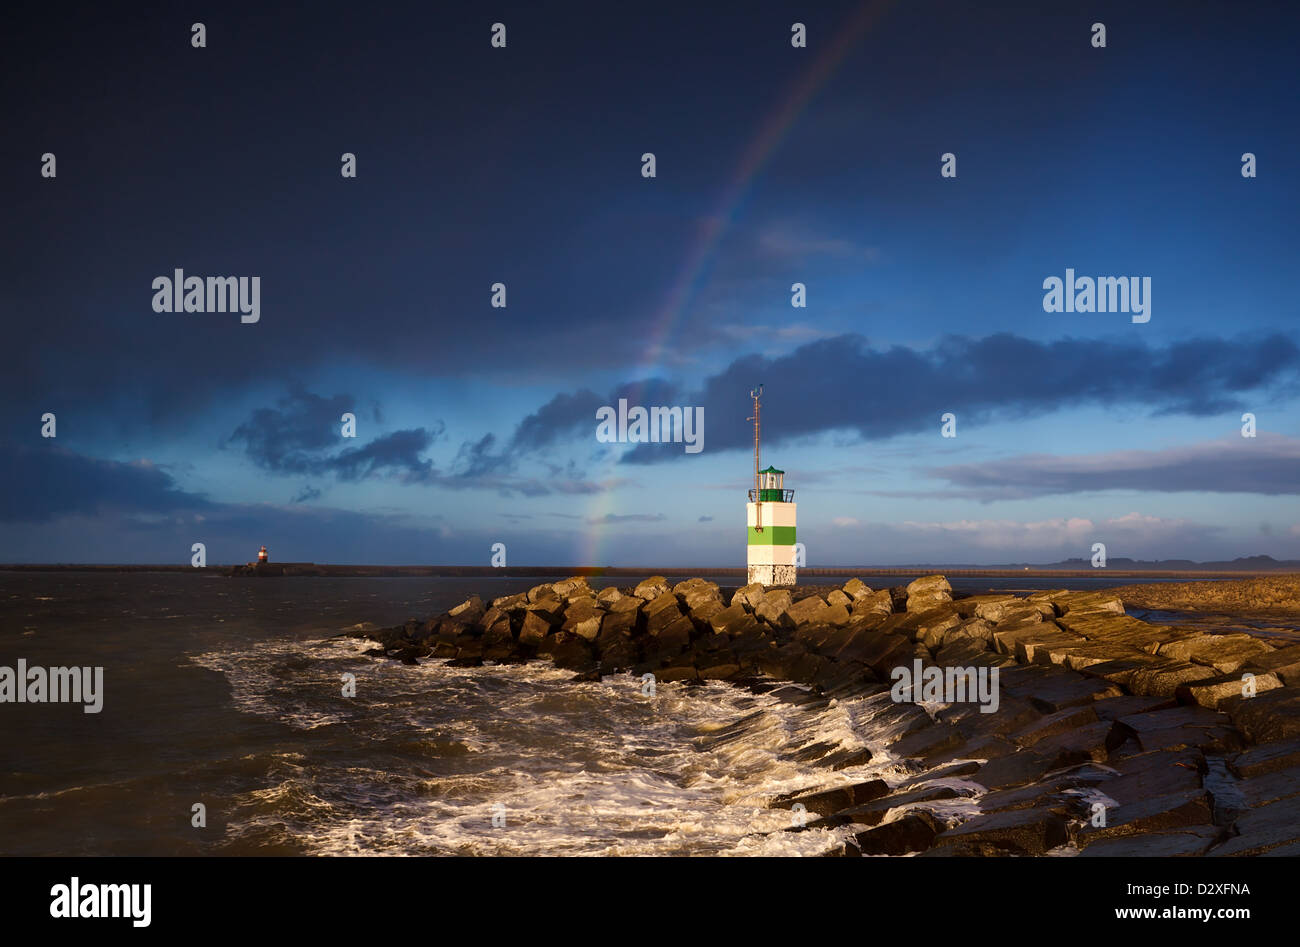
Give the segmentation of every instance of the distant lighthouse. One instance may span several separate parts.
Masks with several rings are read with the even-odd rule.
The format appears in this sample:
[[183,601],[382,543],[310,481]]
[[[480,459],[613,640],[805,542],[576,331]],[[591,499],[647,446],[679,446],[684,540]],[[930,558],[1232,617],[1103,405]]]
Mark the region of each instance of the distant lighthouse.
[[772,466],[760,470],[761,442],[761,423],[760,418],[762,385],[750,393],[754,403],[754,488],[750,489],[747,508],[748,544],[747,548],[748,582],[766,585],[792,585],[796,583],[795,547],[796,541],[796,505],[793,501],[793,490],[784,489],[784,472]]
[[259,564],[263,564],[269,561],[267,549],[265,545],[262,545],[259,550],[257,560]]

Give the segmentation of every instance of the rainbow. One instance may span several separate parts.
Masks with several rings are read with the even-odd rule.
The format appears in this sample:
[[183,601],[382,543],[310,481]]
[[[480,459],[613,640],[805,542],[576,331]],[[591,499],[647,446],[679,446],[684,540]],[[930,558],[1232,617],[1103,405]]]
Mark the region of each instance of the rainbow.
[[[815,96],[893,0],[865,0],[835,33],[833,40],[793,84],[747,146],[716,207],[690,247],[678,276],[672,283],[662,306],[652,320],[645,350],[646,356],[632,377],[637,378],[628,395],[630,403],[639,403],[645,380],[653,377],[662,355],[670,349],[683,314],[700,289],[702,277],[761,172]],[[605,524],[601,521],[611,510],[611,490],[601,490],[590,505],[586,519],[587,528],[577,561],[590,565],[600,565]],[[617,454],[613,450],[596,480],[612,479]]]

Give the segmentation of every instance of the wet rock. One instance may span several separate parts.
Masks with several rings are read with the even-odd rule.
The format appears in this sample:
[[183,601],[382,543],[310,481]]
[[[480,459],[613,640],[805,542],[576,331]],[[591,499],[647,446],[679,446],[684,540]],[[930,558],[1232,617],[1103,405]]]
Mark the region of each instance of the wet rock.
[[1228,713],[1234,726],[1243,733],[1250,742],[1258,744],[1300,737],[1300,688],[1282,687],[1261,693],[1252,698],[1236,697],[1228,698],[1220,702],[1220,708]]
[[721,664],[712,666],[699,668],[699,677],[703,680],[728,680],[740,675],[741,667],[737,664]]
[[939,834],[934,840],[935,847],[954,847],[954,854],[986,856],[1013,855],[1040,855],[1069,841],[1068,820],[1061,812],[1051,808],[1033,808],[1002,811],[978,816]]
[[1022,750],[1013,754],[993,759],[983,765],[973,778],[976,782],[990,790],[1002,789],[1012,786],[1018,786],[1037,781],[1051,768],[1052,759],[1029,750]]
[[972,665],[979,657],[987,652],[987,647],[985,643],[977,639],[971,638],[958,638],[940,648],[935,655],[935,660],[939,665],[955,667]]
[[1234,673],[1252,659],[1269,653],[1271,649],[1267,645],[1248,635],[1226,635],[1204,635],[1178,640],[1161,646],[1159,653],[1172,659],[1209,666],[1224,675]]
[[1230,758],[1229,767],[1240,778],[1246,779],[1275,772],[1300,765],[1300,739],[1292,739],[1264,744],[1250,748]]
[[1077,857],[1100,857],[1119,858],[1142,857],[1187,857],[1204,855],[1222,836],[1224,831],[1214,826],[1194,826],[1178,829],[1130,836],[1097,839],[1084,847]]
[[1109,760],[1112,753],[1126,741],[1127,735],[1117,729],[1112,721],[1098,721],[1044,739],[1033,744],[1034,752],[1051,758],[1050,769],[1057,769],[1089,761],[1103,763]]
[[923,851],[931,846],[935,837],[943,827],[931,814],[922,810],[917,810],[908,813],[897,819],[855,835],[858,850],[864,855],[903,855],[913,852]]
[[1233,828],[1237,835],[1211,850],[1210,855],[1259,855],[1282,846],[1296,843],[1300,838],[1300,797],[1294,796],[1244,813],[1236,819]]
[[1004,673],[999,677],[1002,692],[1027,699],[1044,714],[1051,714],[1071,707],[1092,706],[1097,701],[1121,696],[1123,692],[1117,685],[1103,680],[1091,679],[1054,667],[1035,665]]
[[1300,645],[1292,645],[1253,656],[1241,670],[1256,672],[1274,672],[1286,686],[1300,686]]
[[[1239,675],[1228,675],[1223,677],[1217,677],[1178,687],[1174,695],[1179,701],[1213,709],[1229,698],[1244,696],[1245,683]],[[1282,683],[1274,672],[1256,674],[1251,681],[1257,694],[1280,687]]]
[[697,669],[692,665],[678,665],[676,666],[660,668],[654,672],[656,681],[663,683],[696,681],[699,677]]
[[1072,707],[1044,716],[1011,734],[1013,741],[1021,747],[1032,747],[1040,741],[1098,722],[1098,717],[1090,705]]
[[1241,781],[1237,787],[1247,807],[1252,809],[1300,795],[1300,767],[1292,767]]
[[1082,848],[1098,840],[1197,826],[1211,826],[1213,819],[1211,800],[1207,792],[1201,788],[1158,796],[1149,797],[1108,809],[1105,814],[1105,826],[1097,826],[1088,821],[1078,831],[1076,842]]
[[1122,717],[1176,707],[1176,702],[1170,699],[1155,697],[1121,696],[1100,700],[1093,707],[1099,718],[1107,720],[1116,720]]
[[889,680],[893,669],[897,667],[910,666],[912,655],[912,641],[903,635],[865,632],[860,647],[855,650],[854,659],[869,667],[882,680]]
[[796,804],[802,804],[807,811],[822,816],[827,816],[852,807],[862,805],[889,794],[889,785],[880,779],[873,779],[868,781],[838,787],[831,789],[791,794],[777,797],[772,803],[772,807],[790,809]]
[[960,746],[964,739],[963,734],[955,727],[948,724],[938,723],[908,734],[889,745],[891,755],[902,758],[923,759]]
[[891,792],[878,799],[840,809],[826,819],[828,825],[857,824],[871,826],[882,824],[893,811],[900,810],[899,815],[916,807],[929,803],[949,800],[959,797],[958,791],[950,785],[922,784],[908,790]]

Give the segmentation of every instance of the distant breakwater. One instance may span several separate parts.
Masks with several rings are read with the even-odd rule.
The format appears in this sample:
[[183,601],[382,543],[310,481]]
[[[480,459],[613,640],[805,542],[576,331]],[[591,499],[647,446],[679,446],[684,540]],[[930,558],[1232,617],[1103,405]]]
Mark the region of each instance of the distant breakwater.
[[[658,575],[629,588],[594,590],[578,575],[485,602],[475,595],[439,616],[352,634],[378,642],[368,654],[412,664],[439,658],[461,667],[544,659],[584,680],[627,671],[660,684],[722,681],[780,694],[802,704],[855,701],[890,738],[872,750],[829,743],[807,750],[834,784],[770,800],[812,819],[789,830],[848,826],[845,843],[832,854],[974,855],[1295,854],[1300,850],[1300,644],[1150,624],[1128,616],[1115,594],[1056,590],[1026,595],[955,596],[943,575],[877,591],[855,577],[841,586],[725,589],[697,577],[674,583]],[[943,682],[949,671],[998,670],[996,708],[944,692],[899,694],[900,670],[915,668]],[[913,779],[844,783],[839,773],[867,763],[876,752],[919,774]],[[978,815],[943,803],[969,794],[978,804]],[[712,739],[733,739],[748,725],[742,721]]]

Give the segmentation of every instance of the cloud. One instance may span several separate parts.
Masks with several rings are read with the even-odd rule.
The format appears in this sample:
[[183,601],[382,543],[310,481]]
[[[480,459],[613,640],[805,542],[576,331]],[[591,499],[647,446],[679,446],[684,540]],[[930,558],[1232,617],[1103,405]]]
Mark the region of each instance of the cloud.
[[1017,561],[1024,561],[1026,556],[1049,554],[1088,557],[1093,542],[1105,542],[1110,557],[1131,555],[1132,551],[1179,544],[1191,549],[1214,538],[1222,530],[1181,519],[1169,519],[1132,512],[1121,516],[1097,521],[1084,517],[1063,517],[1032,521],[1019,521],[1007,519],[966,519],[946,521],[906,521],[901,524],[876,524],[870,529],[880,536],[879,548],[887,548],[884,536],[906,541],[924,540],[927,548],[1007,552]]
[[169,514],[179,511],[208,511],[215,507],[205,496],[180,490],[168,469],[145,460],[128,463],[86,457],[60,447],[3,444],[0,451],[0,522],[46,522],[60,514],[93,514],[112,510],[156,514]]
[[377,437],[362,445],[332,450],[350,442],[342,436],[342,414],[353,411],[354,398],[341,393],[326,399],[295,383],[274,408],[259,408],[226,439],[226,445],[242,444],[247,456],[260,468],[276,474],[320,476],[333,473],[341,481],[357,481],[384,474],[396,473],[409,480],[418,480],[432,474],[432,463],[420,456],[440,438],[444,429],[441,422],[432,428],[416,428],[397,431]]
[[764,256],[782,260],[802,261],[814,256],[826,256],[838,259],[856,260],[874,263],[878,261],[880,254],[878,248],[859,245],[850,240],[816,234],[809,229],[787,223],[764,227],[758,234],[756,243],[758,251]]
[[666,514],[659,513],[655,514],[607,514],[597,517],[588,517],[586,522],[593,525],[604,524],[614,524],[632,522],[659,522],[667,519]]
[[1159,491],[1163,493],[1185,491],[1279,495],[1300,495],[1300,439],[1262,432],[1255,438],[1232,437],[1194,445],[1156,450],[1130,450],[1071,456],[1033,454],[980,463],[929,468],[924,473],[947,481],[955,490],[942,492],[945,496],[986,501],[1107,490]]
[[[982,338],[946,337],[928,349],[872,348],[862,336],[848,335],[814,341],[778,358],[746,355],[705,381],[700,390],[671,400],[639,403],[704,405],[707,419],[736,417],[745,408],[748,391],[759,381],[766,385],[765,428],[770,444],[831,431],[848,431],[867,441],[933,428],[942,413],[953,410],[966,427],[994,420],[1033,416],[1081,406],[1140,406],[1156,414],[1210,415],[1243,408],[1242,394],[1294,386],[1300,378],[1300,348],[1291,338],[1278,334],[1256,339],[1189,340],[1158,349],[1138,342],[1073,339],[1043,342],[1001,333]],[[715,450],[749,447],[751,434],[743,423],[710,425],[706,445]],[[640,444],[622,455],[622,463],[656,463],[677,456],[655,444]]]

